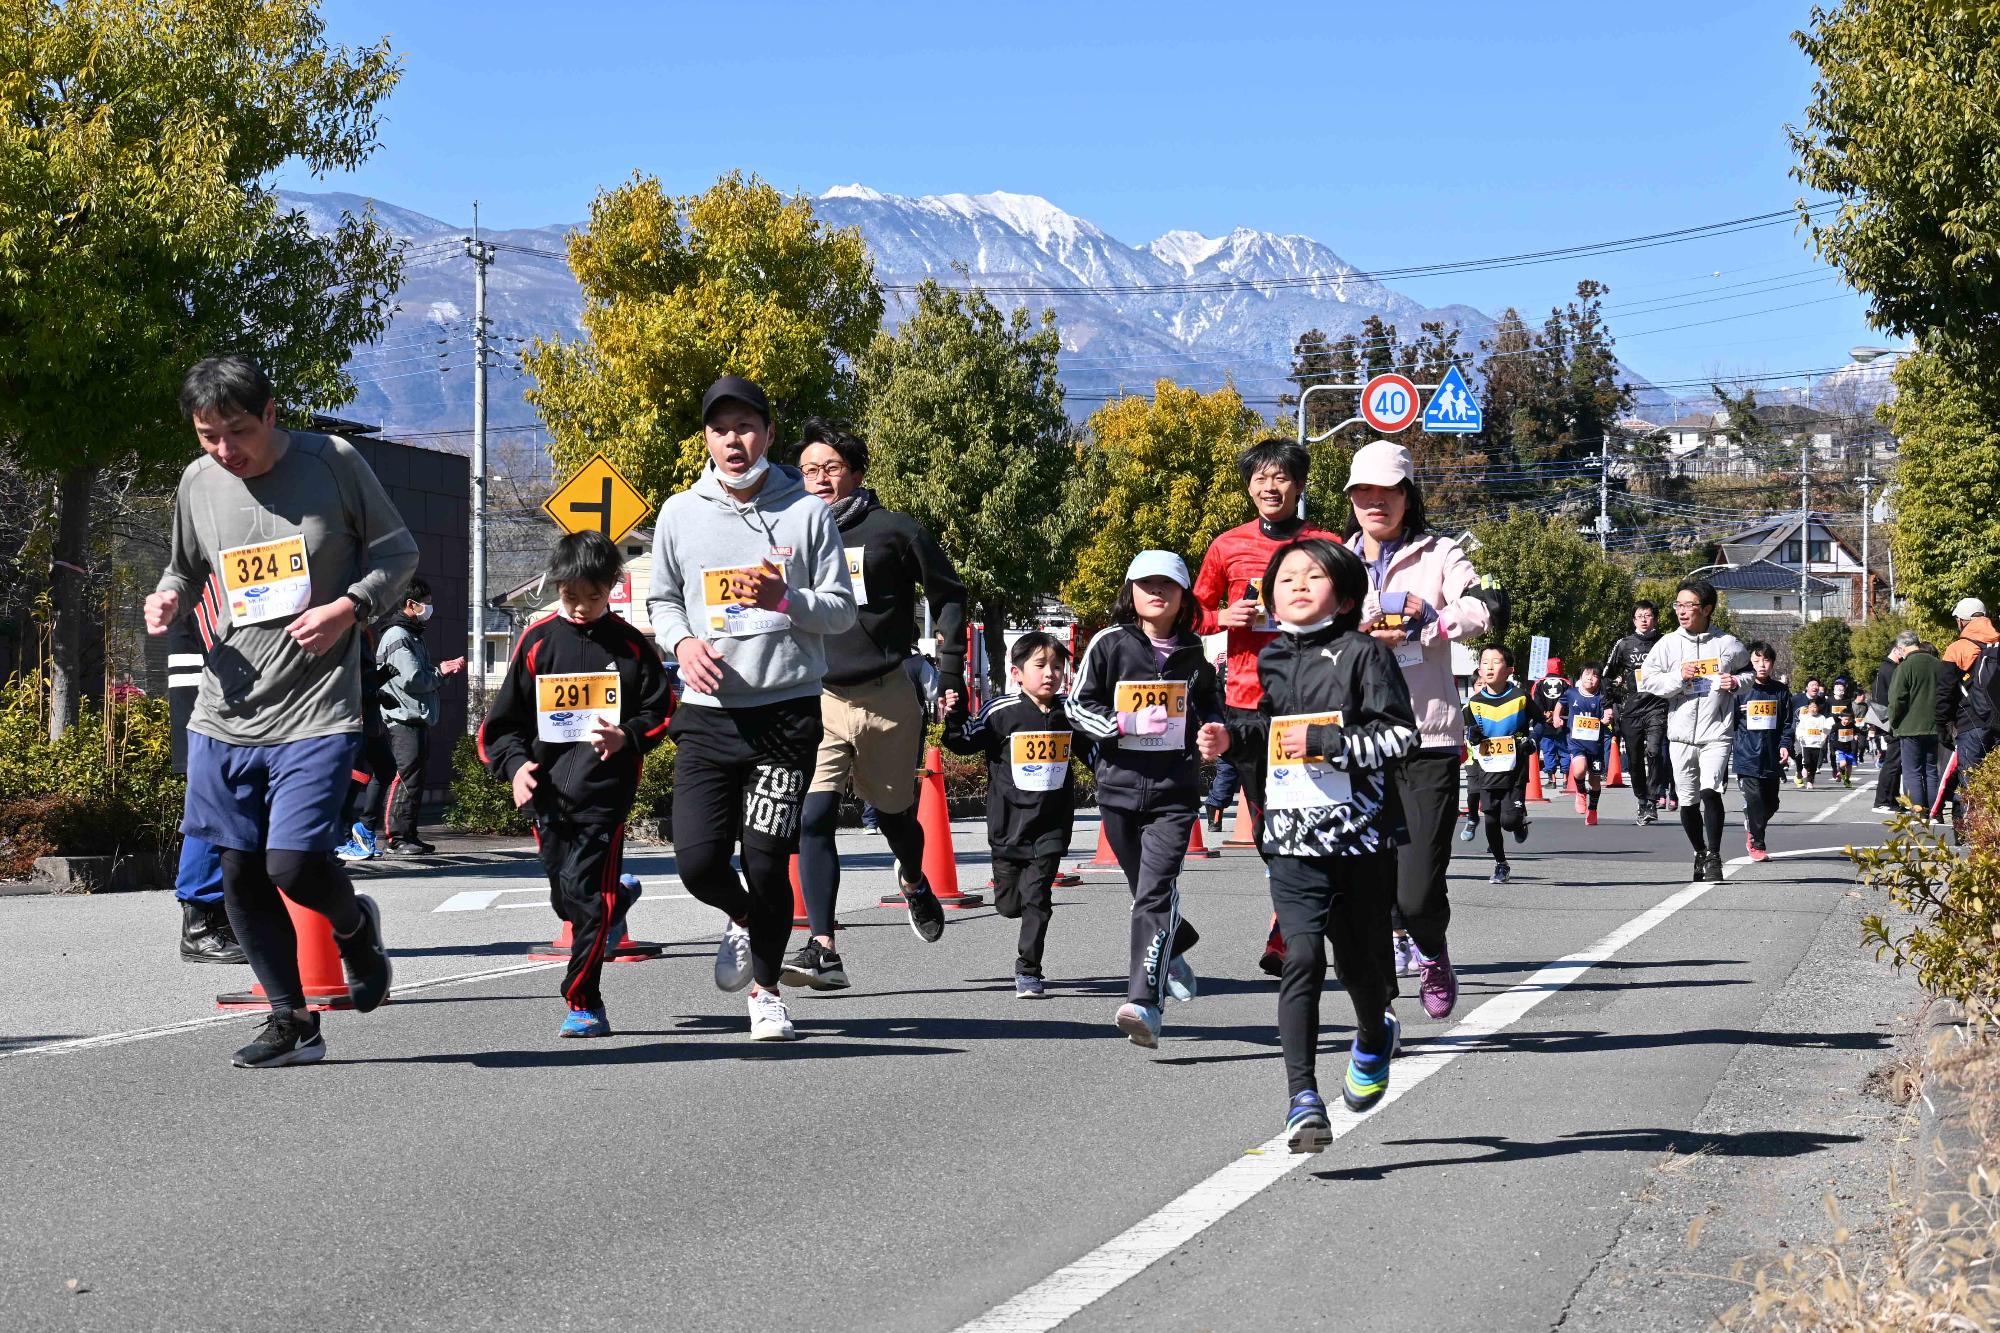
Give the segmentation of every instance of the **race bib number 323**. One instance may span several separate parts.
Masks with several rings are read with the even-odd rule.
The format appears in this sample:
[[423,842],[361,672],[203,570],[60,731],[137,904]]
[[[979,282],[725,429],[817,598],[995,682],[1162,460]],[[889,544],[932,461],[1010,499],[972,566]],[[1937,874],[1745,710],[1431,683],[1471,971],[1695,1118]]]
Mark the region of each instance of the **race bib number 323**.
[[311,582],[306,545],[302,533],[272,541],[226,549],[219,554],[220,573],[233,624],[250,624],[292,619],[307,609],[311,599]]
[[550,743],[571,743],[589,739],[598,717],[617,725],[621,718],[620,679],[615,671],[540,676],[536,679],[538,739]]
[[1021,791],[1051,792],[1060,790],[1069,776],[1072,739],[1070,732],[1016,732],[1009,737],[1011,775],[1015,785]]

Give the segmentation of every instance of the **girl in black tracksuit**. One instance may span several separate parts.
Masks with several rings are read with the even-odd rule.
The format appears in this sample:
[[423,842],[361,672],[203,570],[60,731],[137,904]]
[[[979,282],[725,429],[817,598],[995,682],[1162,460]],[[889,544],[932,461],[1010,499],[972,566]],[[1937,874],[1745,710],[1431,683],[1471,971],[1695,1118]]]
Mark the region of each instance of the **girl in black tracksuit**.
[[1114,625],[1095,636],[1081,659],[1067,710],[1076,731],[1094,740],[1097,794],[1106,836],[1132,891],[1128,1001],[1118,1012],[1116,1023],[1138,1046],[1156,1047],[1164,995],[1192,998],[1195,980],[1182,955],[1199,939],[1196,930],[1181,916],[1178,880],[1202,797],[1196,743],[1203,728],[1226,743],[1215,672],[1192,629],[1191,578],[1181,558],[1165,551],[1144,551],[1131,562],[1114,611]]
[[1270,891],[1286,946],[1280,982],[1279,1025],[1291,1102],[1286,1126],[1293,1151],[1318,1152],[1330,1139],[1329,1121],[1317,1089],[1315,1056],[1329,941],[1338,973],[1354,1008],[1357,1027],[1343,1094],[1350,1108],[1365,1111],[1384,1095],[1397,1036],[1385,950],[1397,884],[1396,846],[1407,839],[1394,781],[1395,768],[1420,743],[1411,696],[1391,649],[1356,630],[1368,578],[1356,555],[1334,543],[1308,537],[1276,551],[1263,584],[1267,607],[1283,632],[1259,654],[1258,673],[1265,692],[1255,721],[1232,728],[1232,743],[1256,745],[1270,762],[1261,844],[1270,872]]

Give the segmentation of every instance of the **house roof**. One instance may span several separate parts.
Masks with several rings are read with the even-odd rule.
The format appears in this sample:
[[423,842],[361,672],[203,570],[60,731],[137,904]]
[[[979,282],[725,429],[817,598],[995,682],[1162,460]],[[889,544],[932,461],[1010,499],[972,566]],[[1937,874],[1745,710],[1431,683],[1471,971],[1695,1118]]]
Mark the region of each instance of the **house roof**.
[[[1710,583],[1720,591],[1796,592],[1801,584],[1798,570],[1767,560],[1758,560],[1732,569],[1717,569],[1707,576]],[[1809,596],[1826,596],[1836,591],[1835,584],[1816,577],[1808,577],[1805,582]]]
[[1706,414],[1696,414],[1680,418],[1666,424],[1662,429],[1680,431],[1692,430],[1711,431],[1718,429],[1713,416]]
[[[1768,518],[1722,538],[1720,544],[1737,564],[1748,564],[1769,559],[1782,548],[1783,542],[1798,535],[1802,522],[1797,514]],[[1858,563],[1858,557],[1846,541],[1828,525],[1822,516],[1816,513],[1812,517],[1813,525]]]

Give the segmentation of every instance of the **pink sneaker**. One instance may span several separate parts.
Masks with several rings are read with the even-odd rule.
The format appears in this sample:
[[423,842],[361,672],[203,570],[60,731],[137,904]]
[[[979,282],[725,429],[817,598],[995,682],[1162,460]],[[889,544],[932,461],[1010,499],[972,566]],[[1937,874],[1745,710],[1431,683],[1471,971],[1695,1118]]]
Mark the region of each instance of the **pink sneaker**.
[[1419,956],[1418,967],[1421,1001],[1426,1012],[1432,1019],[1442,1020],[1450,1016],[1455,1007],[1458,996],[1458,982],[1449,958],[1448,947],[1441,947],[1438,955],[1434,958]]

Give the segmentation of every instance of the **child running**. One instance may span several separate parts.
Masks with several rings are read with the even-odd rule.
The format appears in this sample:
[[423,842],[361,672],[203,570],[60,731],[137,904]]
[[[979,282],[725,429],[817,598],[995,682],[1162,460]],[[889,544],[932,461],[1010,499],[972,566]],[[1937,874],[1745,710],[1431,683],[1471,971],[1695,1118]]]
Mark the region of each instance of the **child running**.
[[1797,785],[1802,789],[1813,789],[1834,724],[1823,697],[1811,696],[1797,709],[1796,736],[1799,748]]
[[1830,748],[1833,775],[1847,788],[1853,787],[1853,770],[1859,746],[1855,701],[1850,697],[1848,681],[1838,678],[1833,684],[1828,711],[1833,720]]
[[654,646],[624,619],[609,614],[609,598],[622,573],[621,553],[601,532],[587,531],[559,539],[546,569],[558,592],[558,610],[524,630],[479,733],[479,754],[494,775],[511,784],[515,806],[533,811],[537,842],[555,913],[571,925],[573,941],[561,992],[570,1009],[557,1034],[561,1038],[596,1038],[612,1034],[600,983],[604,960],[622,936],[626,914],[641,891],[637,879],[621,875],[624,829],[637,789],[644,755],[666,736],[672,704],[670,682]]
[[1737,775],[1744,802],[1747,853],[1754,862],[1768,859],[1765,839],[1768,822],[1778,809],[1783,776],[1791,760],[1791,745],[1795,723],[1795,702],[1788,686],[1772,675],[1777,653],[1770,643],[1759,640],[1748,646],[1754,678],[1738,692],[1731,766]]
[[1514,659],[1511,649],[1498,645],[1482,649],[1478,669],[1479,686],[1463,707],[1466,735],[1474,766],[1467,785],[1484,810],[1487,844],[1495,864],[1488,882],[1505,885],[1512,875],[1502,840],[1503,829],[1512,833],[1517,843],[1525,842],[1529,826],[1524,803],[1528,764],[1535,761],[1530,743],[1531,725],[1536,716],[1534,703],[1512,677]]
[[[1231,741],[1256,743],[1267,757],[1265,817],[1259,830],[1286,953],[1279,991],[1279,1028],[1290,1098],[1286,1126],[1290,1151],[1317,1154],[1331,1141],[1330,1121],[1316,1082],[1316,1054],[1329,942],[1340,980],[1354,1008],[1356,1027],[1343,1087],[1344,1102],[1355,1113],[1374,1107],[1385,1094],[1399,1033],[1390,1005],[1393,983],[1380,942],[1389,928],[1397,880],[1395,850],[1401,823],[1391,783],[1393,766],[1420,744],[1412,700],[1391,648],[1356,631],[1369,582],[1358,556],[1329,540],[1305,537],[1279,548],[1265,574],[1265,604],[1283,631],[1258,657],[1263,693],[1258,718],[1232,728]],[[1201,753],[1213,758],[1222,748],[1204,729]]]
[[1190,577],[1181,556],[1161,550],[1144,550],[1131,560],[1113,611],[1114,625],[1094,637],[1082,658],[1067,709],[1074,726],[1096,740],[1095,777],[1104,831],[1132,892],[1128,1002],[1117,1011],[1114,1022],[1137,1046],[1154,1049],[1158,1043],[1165,994],[1185,1002],[1195,997],[1196,977],[1183,956],[1199,935],[1181,915],[1178,879],[1197,815],[1201,791],[1196,746],[1199,735],[1219,747],[1227,744],[1213,669],[1190,627],[1194,614]]
[[1557,733],[1565,733],[1571,786],[1575,789],[1577,811],[1584,814],[1586,826],[1596,826],[1603,785],[1612,709],[1600,692],[1600,669],[1594,663],[1581,666],[1574,685],[1564,691],[1549,724]]
[[939,700],[944,746],[957,754],[986,756],[989,776],[988,827],[996,910],[1003,918],[1020,920],[1015,969],[1015,998],[1040,999],[1044,994],[1043,951],[1052,914],[1052,885],[1071,835],[1076,804],[1071,759],[1073,733],[1059,689],[1069,661],[1068,650],[1054,635],[1038,631],[1020,636],[1009,653],[1009,674],[1018,692],[994,699],[968,721],[959,692],[948,689]]

